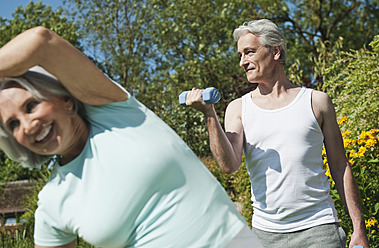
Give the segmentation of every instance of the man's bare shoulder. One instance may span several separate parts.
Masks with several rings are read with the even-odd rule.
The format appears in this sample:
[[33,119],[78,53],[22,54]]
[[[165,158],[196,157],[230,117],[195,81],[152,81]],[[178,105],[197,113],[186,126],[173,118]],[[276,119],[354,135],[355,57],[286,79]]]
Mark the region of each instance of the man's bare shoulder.
[[227,115],[241,115],[242,107],[242,98],[238,98],[232,101],[231,101],[227,107],[226,112]]
[[235,99],[229,103],[228,107],[230,107],[241,106],[242,104],[242,99],[241,97],[236,99]]
[[317,90],[313,90],[312,93],[313,98],[317,99],[318,100],[328,100],[326,99],[330,98],[328,94],[322,91]]
[[315,90],[313,90],[312,95],[312,103],[313,107],[316,107],[321,110],[326,110],[332,106],[333,105],[331,99],[327,93],[321,91]]

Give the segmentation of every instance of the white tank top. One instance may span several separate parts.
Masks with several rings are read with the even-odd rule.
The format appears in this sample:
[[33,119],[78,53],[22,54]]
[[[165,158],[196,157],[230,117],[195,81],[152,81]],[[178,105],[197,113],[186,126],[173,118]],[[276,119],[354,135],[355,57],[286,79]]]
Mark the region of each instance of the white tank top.
[[251,97],[251,92],[242,97],[242,121],[245,136],[244,149],[247,170],[250,176],[252,199],[254,210],[252,225],[259,229],[274,232],[292,232],[327,223],[339,222],[333,201],[329,194],[330,189],[323,165],[322,157],[323,133],[313,113],[311,102],[312,90],[303,87],[293,101],[285,107],[272,110],[263,109],[254,104]]

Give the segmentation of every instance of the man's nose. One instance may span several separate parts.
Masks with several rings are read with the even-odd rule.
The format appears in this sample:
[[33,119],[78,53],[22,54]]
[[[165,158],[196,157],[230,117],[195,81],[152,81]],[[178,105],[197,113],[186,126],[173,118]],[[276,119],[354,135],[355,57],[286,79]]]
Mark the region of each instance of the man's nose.
[[245,68],[248,63],[247,62],[244,55],[241,55],[240,60],[240,65],[239,63],[240,67]]

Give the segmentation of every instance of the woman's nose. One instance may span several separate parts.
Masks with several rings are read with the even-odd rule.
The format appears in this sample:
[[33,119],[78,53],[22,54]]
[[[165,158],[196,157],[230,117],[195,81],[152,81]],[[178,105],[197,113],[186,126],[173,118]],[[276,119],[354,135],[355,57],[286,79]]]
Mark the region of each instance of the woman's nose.
[[39,122],[38,120],[27,118],[25,118],[22,123],[24,132],[27,136],[28,135],[35,133],[38,130]]

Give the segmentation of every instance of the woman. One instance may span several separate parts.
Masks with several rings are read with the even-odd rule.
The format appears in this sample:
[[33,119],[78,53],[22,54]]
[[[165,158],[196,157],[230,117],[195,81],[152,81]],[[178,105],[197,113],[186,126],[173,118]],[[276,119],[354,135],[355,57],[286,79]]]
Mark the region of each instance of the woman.
[[220,185],[186,145],[168,126],[126,91],[110,80],[85,56],[67,42],[51,31],[42,27],[37,27],[24,32],[0,49],[0,69],[1,87],[0,95],[1,147],[9,156],[25,165],[35,166],[55,155],[59,158],[59,164],[55,165],[50,179],[40,193],[35,223],[35,247],[73,247],[77,235],[95,246],[108,247],[247,247],[261,247],[259,243]]

